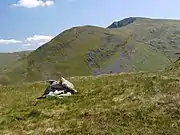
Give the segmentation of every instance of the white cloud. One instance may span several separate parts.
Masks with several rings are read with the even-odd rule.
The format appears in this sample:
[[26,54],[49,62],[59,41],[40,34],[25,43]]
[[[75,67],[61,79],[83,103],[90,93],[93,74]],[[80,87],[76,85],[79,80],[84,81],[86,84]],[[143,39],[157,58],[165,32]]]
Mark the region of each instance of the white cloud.
[[23,48],[24,46],[25,48],[31,46],[31,44],[29,43],[25,43],[27,44],[23,44]]
[[19,0],[17,3],[12,5],[13,6],[23,7],[28,8],[32,8],[36,7],[41,6],[41,7],[50,6],[54,4],[54,1],[52,0],[45,0],[47,1],[39,0]]
[[54,1],[46,1],[45,4],[46,6],[50,6],[54,4]]
[[34,35],[33,37],[29,37],[25,40],[29,42],[38,41],[48,41],[52,39],[53,37],[54,36],[50,36],[38,35]]
[[4,45],[7,44],[14,44],[21,43],[23,42],[18,40],[12,39],[7,40],[3,39],[0,39],[0,44]]
[[50,41],[50,40],[54,38],[54,36],[50,36],[40,35],[34,35],[34,36],[26,38],[26,39],[23,43],[22,47],[25,48],[31,48],[35,49],[40,46]]
[[25,39],[21,41],[19,40],[11,39],[7,40],[3,39],[0,39],[0,45],[7,45],[20,44],[17,46],[20,46],[19,50],[32,50],[36,49],[40,46],[48,42],[55,37],[53,36],[39,35],[35,35],[31,37],[28,37]]

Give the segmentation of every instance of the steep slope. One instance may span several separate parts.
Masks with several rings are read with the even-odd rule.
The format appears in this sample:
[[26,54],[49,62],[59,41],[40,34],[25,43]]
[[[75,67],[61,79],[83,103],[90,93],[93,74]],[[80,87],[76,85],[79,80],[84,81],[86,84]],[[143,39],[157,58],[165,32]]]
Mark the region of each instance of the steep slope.
[[23,81],[32,81],[51,78],[56,78],[60,75],[67,76],[86,75],[91,74],[98,74],[99,67],[103,67],[108,65],[113,59],[118,57],[120,51],[127,43],[130,36],[124,32],[120,32],[108,30],[103,28],[91,26],[85,26],[83,27],[76,27],[65,31],[52,40],[48,43],[40,47],[25,58],[21,60],[13,67],[6,71],[6,74],[14,80],[16,77],[19,80],[23,79]]
[[179,38],[180,34],[180,21],[176,20],[171,20],[153,19],[136,17],[138,18],[126,18],[119,22],[114,23],[107,28],[104,28],[92,26],[86,26],[76,27],[66,30],[58,35],[53,39],[39,48],[23,59],[19,61],[12,67],[5,72],[12,80],[21,81],[28,81],[45,80],[49,78],[57,79],[60,75],[67,76],[99,75],[105,73],[113,73],[137,71],[147,71],[154,72],[164,70],[167,65],[176,60],[179,56],[180,46],[179,47],[180,42]]
[[180,90],[180,82],[178,78],[170,78],[169,76],[165,76],[153,74],[146,74],[143,73],[139,74],[131,74],[109,75],[94,77],[76,77],[68,79],[73,83],[78,91],[78,94],[61,99],[56,99],[52,98],[36,101],[35,99],[42,94],[47,85],[43,83],[27,84],[22,84],[18,86],[12,86],[0,87],[0,103],[4,103],[0,107],[0,134],[17,135],[42,135],[47,134],[56,135],[65,135],[74,134],[83,135],[87,134],[92,135],[131,135],[129,134],[138,135],[178,135],[180,132]]
[[[133,33],[133,40],[134,40],[139,43],[141,43],[147,46],[147,45],[153,47],[153,48],[155,51],[159,50],[165,54],[169,59],[170,61],[174,61],[179,57],[180,53],[180,28],[180,20],[157,19],[141,18],[133,18],[135,19],[129,18],[127,18],[117,23],[121,24],[122,22],[128,24],[130,24],[123,27],[120,24],[119,26],[113,28],[118,28],[124,31],[128,32]],[[129,23],[129,20],[134,20],[132,23]]]

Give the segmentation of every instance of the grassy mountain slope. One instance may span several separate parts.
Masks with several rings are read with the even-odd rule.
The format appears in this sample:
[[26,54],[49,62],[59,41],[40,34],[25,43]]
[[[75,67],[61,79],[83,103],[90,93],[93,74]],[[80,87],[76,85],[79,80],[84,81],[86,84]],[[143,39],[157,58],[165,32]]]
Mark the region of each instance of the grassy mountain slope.
[[17,86],[12,86],[0,87],[0,103],[4,103],[0,107],[0,134],[6,134],[10,135],[21,134],[26,135],[31,134],[35,135],[44,134],[50,134],[52,135],[59,134],[63,135],[68,134],[77,134],[81,135],[86,134],[92,135],[96,134],[100,135],[109,134],[120,134],[125,135],[130,134],[137,135],[141,134],[152,135],[176,135],[180,133],[180,90],[180,78],[165,76],[159,74],[141,73],[135,73],[133,74],[126,74],[104,75],[96,77],[74,77],[70,79],[75,85],[79,93],[75,95],[61,99],[56,99],[52,98],[36,101],[35,99],[42,94],[46,86],[44,83],[24,84]]
[[19,79],[23,78],[25,82],[26,81],[34,81],[43,79],[54,78],[58,77],[59,75],[70,76],[83,75],[94,74],[98,74],[98,68],[101,67],[107,66],[114,58],[118,57],[119,52],[127,43],[129,39],[130,35],[123,32],[119,32],[112,30],[108,30],[103,28],[90,26],[83,27],[76,27],[65,31],[52,40],[48,43],[42,46],[20,61],[13,67],[8,70],[7,75],[11,77],[14,81],[16,77]]
[[17,62],[15,66],[7,70],[5,74],[9,76],[12,80],[27,81],[45,80],[49,78],[57,79],[60,75],[67,76],[76,76],[93,75],[97,75],[105,73],[114,73],[136,71],[149,71],[154,72],[158,71],[163,70],[170,64],[179,57],[180,45],[179,47],[180,42],[179,38],[180,30],[180,21],[176,20],[163,20],[159,19],[137,18],[126,18],[126,19],[111,25],[107,28],[96,27],[94,26],[89,26],[75,27],[67,30],[56,36],[54,39],[40,47],[25,58]]
[[0,53],[0,70],[4,70],[3,69],[8,67],[15,63],[16,61],[23,57],[24,57],[30,53],[30,51],[23,51],[21,52],[7,53]]
[[179,58],[165,69],[165,72],[173,74],[180,75],[180,56]]
[[137,19],[132,23],[131,24],[124,27],[121,27],[121,31],[122,30],[127,32],[128,31],[133,33],[133,39],[136,41],[152,47],[155,51],[159,50],[165,54],[170,60],[170,61],[174,61],[175,60],[179,57],[180,53],[179,54],[180,48],[180,39],[179,41],[180,33],[180,20],[174,20],[156,19],[151,19],[146,18],[142,19]]

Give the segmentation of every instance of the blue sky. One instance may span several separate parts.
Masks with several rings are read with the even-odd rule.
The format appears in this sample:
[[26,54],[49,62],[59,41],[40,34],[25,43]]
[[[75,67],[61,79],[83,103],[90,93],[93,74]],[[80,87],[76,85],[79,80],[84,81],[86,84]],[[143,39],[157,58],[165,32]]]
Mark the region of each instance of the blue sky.
[[114,21],[120,20],[127,17],[134,16],[142,17],[161,18],[176,19],[180,19],[180,7],[179,9],[180,1],[178,0],[115,0],[53,0],[1,0],[0,3],[0,52],[5,52],[26,50],[30,50],[35,49],[41,45],[47,42],[55,36],[61,32],[69,28],[80,25],[93,25],[105,27],[112,23]]

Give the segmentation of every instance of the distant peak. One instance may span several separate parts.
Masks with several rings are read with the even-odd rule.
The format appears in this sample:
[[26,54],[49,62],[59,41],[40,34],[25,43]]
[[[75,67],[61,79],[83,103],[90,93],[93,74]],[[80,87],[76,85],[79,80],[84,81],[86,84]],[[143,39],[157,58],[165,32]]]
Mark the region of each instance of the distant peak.
[[114,22],[109,26],[106,28],[120,28],[128,25],[134,22],[135,21],[137,20],[135,19],[140,19],[140,17],[129,17],[127,18],[126,18],[120,21],[116,21]]

